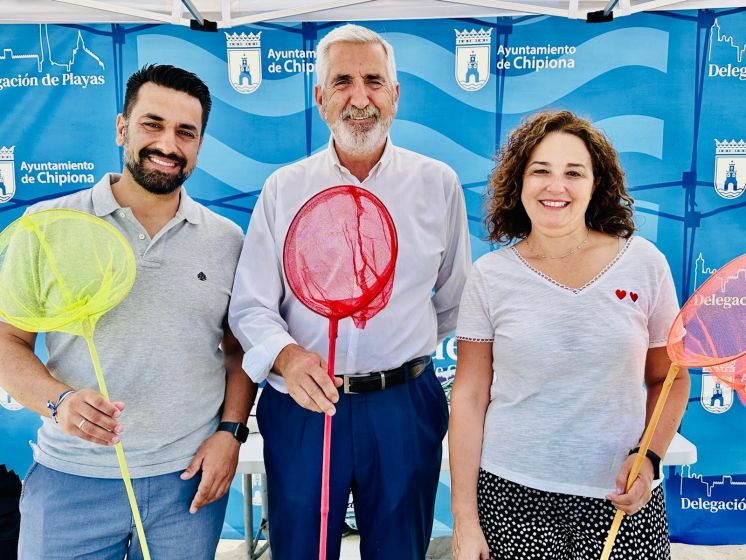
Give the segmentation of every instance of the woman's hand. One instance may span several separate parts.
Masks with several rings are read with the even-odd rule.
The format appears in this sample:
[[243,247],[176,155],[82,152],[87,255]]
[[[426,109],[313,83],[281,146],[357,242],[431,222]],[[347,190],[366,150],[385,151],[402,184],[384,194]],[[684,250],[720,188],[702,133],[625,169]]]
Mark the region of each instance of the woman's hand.
[[606,496],[614,505],[618,509],[629,515],[634,515],[647,504],[651,497],[653,477],[653,465],[647,457],[644,458],[638,475],[634,482],[628,491],[625,491],[628,478],[637,454],[632,454],[624,462],[616,478],[617,491]]
[[453,560],[490,560],[489,551],[485,537],[477,520],[467,521],[463,521],[455,520],[452,542],[452,552]]

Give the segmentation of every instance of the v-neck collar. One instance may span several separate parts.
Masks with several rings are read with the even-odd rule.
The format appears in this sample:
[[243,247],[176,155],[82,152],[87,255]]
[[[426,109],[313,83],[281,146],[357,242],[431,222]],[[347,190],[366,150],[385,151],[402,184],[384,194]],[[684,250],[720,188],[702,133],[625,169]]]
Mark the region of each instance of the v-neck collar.
[[540,271],[528,262],[520,253],[514,245],[509,248],[519,261],[532,272],[551,284],[567,292],[577,295],[582,293],[592,286],[599,282],[604,275],[614,266],[627,251],[631,244],[633,238],[631,235],[624,245],[610,262],[590,280],[578,288],[573,288],[565,285],[546,274]]

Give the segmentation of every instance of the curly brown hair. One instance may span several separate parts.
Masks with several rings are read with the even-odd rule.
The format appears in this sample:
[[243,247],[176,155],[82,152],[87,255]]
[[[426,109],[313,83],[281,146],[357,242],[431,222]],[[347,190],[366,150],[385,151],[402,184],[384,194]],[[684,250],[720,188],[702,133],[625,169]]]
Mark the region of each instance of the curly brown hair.
[[526,238],[531,230],[531,223],[521,201],[522,181],[525,168],[532,152],[549,133],[560,132],[575,135],[583,141],[591,157],[594,177],[594,189],[585,217],[587,226],[591,229],[624,238],[630,237],[635,229],[633,221],[633,200],[627,192],[623,171],[619,163],[618,154],[603,132],[597,129],[588,121],[568,111],[544,111],[531,116],[516,128],[495,157],[496,165],[491,174],[487,192],[485,224],[490,242],[501,243]]

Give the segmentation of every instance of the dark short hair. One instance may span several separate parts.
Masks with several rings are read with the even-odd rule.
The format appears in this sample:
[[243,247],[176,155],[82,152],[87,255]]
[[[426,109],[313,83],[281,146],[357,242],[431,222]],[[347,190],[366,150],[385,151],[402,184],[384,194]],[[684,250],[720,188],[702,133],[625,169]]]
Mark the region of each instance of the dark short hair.
[[209,90],[205,83],[193,73],[171,65],[161,64],[150,64],[144,66],[129,77],[126,87],[123,110],[124,117],[128,118],[132,108],[137,100],[137,93],[144,84],[151,82],[159,86],[186,93],[199,100],[202,108],[202,125],[201,134],[205,130],[212,104]]
[[617,152],[603,132],[596,128],[588,121],[568,111],[546,111],[530,116],[515,129],[495,157],[496,165],[490,177],[487,194],[485,224],[489,240],[497,244],[527,237],[531,230],[531,223],[521,201],[523,175],[531,153],[546,136],[553,132],[561,132],[574,135],[583,141],[591,157],[594,179],[594,191],[585,214],[586,225],[591,229],[624,238],[630,237],[634,231],[633,212],[633,200],[627,192],[623,170],[620,165]]

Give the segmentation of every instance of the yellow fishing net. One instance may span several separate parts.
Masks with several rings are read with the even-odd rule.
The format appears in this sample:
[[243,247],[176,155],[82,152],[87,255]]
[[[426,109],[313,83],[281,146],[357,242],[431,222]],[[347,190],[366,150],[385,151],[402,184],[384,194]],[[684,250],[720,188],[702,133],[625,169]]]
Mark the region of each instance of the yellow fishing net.
[[0,317],[20,329],[30,332],[61,331],[85,337],[100,317],[120,303],[129,292],[134,282],[136,271],[135,259],[131,247],[123,236],[115,227],[92,215],[74,210],[54,209],[26,215],[10,224],[0,235]]
[[[52,209],[26,215],[13,222],[0,233],[0,317],[15,327],[28,332],[60,331],[83,337],[87,342],[101,394],[109,398],[93,339],[94,330],[97,320],[121,302],[131,290],[136,276],[136,264],[133,252],[128,242],[116,228],[99,218],[83,212],[65,209]],[[115,448],[145,560],[151,560],[121,443],[116,443]]]

